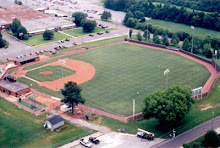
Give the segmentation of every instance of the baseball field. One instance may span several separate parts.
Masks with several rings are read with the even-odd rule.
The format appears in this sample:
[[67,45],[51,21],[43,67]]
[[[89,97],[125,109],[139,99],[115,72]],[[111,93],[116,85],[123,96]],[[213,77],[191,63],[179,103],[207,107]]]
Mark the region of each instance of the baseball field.
[[[100,109],[111,113],[128,116],[132,114],[132,102],[134,98],[136,101],[136,113],[141,112],[143,105],[143,98],[148,95],[159,89],[164,90],[166,87],[166,81],[168,78],[168,86],[169,86],[175,83],[179,83],[186,84],[193,88],[203,86],[211,74],[204,66],[174,53],[163,51],[153,49],[124,43],[114,45],[100,48],[62,57],[72,60],[85,62],[91,64],[95,69],[95,74],[92,79],[80,84],[82,88],[82,94],[86,101],[86,105]],[[166,69],[170,69],[168,77],[163,74]],[[138,91],[140,95],[136,95]]]

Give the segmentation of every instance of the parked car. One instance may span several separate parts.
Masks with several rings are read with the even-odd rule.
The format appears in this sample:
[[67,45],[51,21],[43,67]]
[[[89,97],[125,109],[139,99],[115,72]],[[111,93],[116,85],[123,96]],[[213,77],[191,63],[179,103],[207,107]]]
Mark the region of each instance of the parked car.
[[34,55],[34,53],[30,53],[30,55]]
[[38,54],[41,52],[37,51],[34,53],[38,55]]
[[101,32],[96,33],[99,35],[100,35],[104,34]]
[[70,39],[65,39],[65,41],[70,41]]
[[53,48],[56,50],[59,50],[59,48],[57,47]]
[[108,31],[108,30],[104,32],[106,33],[111,33]]
[[93,34],[89,34],[90,38],[91,37],[95,36]]
[[80,144],[81,144],[86,147],[91,148],[92,147],[92,143],[87,140],[83,139],[80,139]]
[[45,51],[40,51],[40,54],[43,54],[44,52]]
[[59,41],[62,43],[64,43],[64,40]]
[[77,45],[77,43],[75,42],[73,42],[73,45]]
[[44,50],[44,52],[48,52],[48,50]]
[[68,47],[66,47],[66,46],[62,46],[63,49]]
[[99,144],[100,142],[97,138],[93,137],[91,137],[90,136],[89,141],[95,144]]

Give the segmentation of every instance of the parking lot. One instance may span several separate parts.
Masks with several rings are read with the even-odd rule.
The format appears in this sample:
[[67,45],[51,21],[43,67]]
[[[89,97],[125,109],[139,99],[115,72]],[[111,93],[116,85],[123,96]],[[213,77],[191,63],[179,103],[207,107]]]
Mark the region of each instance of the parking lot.
[[[97,145],[93,144],[92,147],[95,148],[149,148],[158,143],[162,142],[163,140],[164,139],[159,139],[157,138],[152,141],[147,140],[136,137],[136,135],[127,134],[112,132],[109,133],[104,135],[103,135],[97,138],[100,140],[100,144]],[[85,148],[85,147],[79,144],[79,145],[73,147],[76,148]]]

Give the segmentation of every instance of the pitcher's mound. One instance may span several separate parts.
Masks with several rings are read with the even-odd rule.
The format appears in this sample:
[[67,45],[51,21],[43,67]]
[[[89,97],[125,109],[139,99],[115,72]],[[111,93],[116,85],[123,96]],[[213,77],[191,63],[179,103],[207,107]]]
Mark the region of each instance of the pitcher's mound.
[[49,75],[53,73],[52,71],[44,71],[39,73],[39,74],[45,75]]

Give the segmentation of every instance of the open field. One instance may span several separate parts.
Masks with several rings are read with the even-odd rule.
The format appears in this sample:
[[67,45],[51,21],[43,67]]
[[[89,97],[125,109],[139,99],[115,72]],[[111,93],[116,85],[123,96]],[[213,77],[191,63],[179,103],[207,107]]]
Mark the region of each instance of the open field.
[[44,40],[43,37],[42,33],[41,35],[39,35],[33,36],[28,38],[28,40],[25,40],[23,41],[31,45],[37,45],[46,44],[52,42],[54,42],[60,40],[64,40],[68,38],[70,38],[70,37],[66,35],[59,32],[54,32],[54,38],[53,38],[50,40]]
[[75,126],[66,122],[67,128],[59,132],[52,132],[43,128],[43,121],[46,117],[45,114],[40,116],[35,116],[25,111],[20,109],[16,106],[8,102],[1,98],[0,99],[0,120],[1,118],[0,128],[1,134],[0,139],[0,143],[1,147],[33,147],[31,148],[38,147],[49,147],[53,145],[57,146],[79,138],[89,134],[89,132],[93,132],[87,129],[83,129]]
[[[153,2],[154,5],[160,5],[161,4],[163,6],[166,4],[158,2]],[[181,6],[180,6],[169,4],[171,7],[175,7],[174,6],[179,9],[181,9]],[[187,11],[192,12],[193,12],[193,9],[186,7],[184,7]],[[194,10],[194,12],[198,12],[211,13],[209,12],[199,10]]]
[[[63,67],[59,66],[47,66],[37,69],[32,70],[26,73],[26,77],[27,76],[31,78],[41,82],[44,81],[52,81],[62,78],[62,69],[63,71],[63,77],[65,77],[71,75],[75,73],[73,70]],[[46,72],[44,71],[52,72],[52,73],[48,75],[40,74],[42,72]]]
[[78,37],[79,36],[90,34],[99,32],[103,32],[109,30],[114,30],[112,29],[105,29],[98,27],[97,27],[91,32],[84,32],[82,28],[81,27],[76,29],[71,30],[67,30],[63,31],[63,32],[68,34],[72,36]]
[[[161,28],[166,29],[167,29],[172,32],[183,31],[187,32],[191,34],[192,34],[192,31],[191,26],[188,26],[184,24],[177,23],[161,20],[154,19],[150,19],[150,20],[146,22],[148,23],[152,23],[150,24],[156,25]],[[194,35],[200,37],[204,38],[205,37],[208,35],[209,35],[213,38],[216,37],[220,37],[220,32],[216,31],[203,28],[197,27],[195,27],[194,31]]]
[[[166,88],[166,78],[162,72],[168,68],[172,71],[169,74],[169,85],[179,82],[190,86],[193,88],[203,86],[210,75],[209,71],[204,66],[187,59],[176,54],[152,49],[128,44],[123,43],[106,47],[98,49],[67,56],[66,57],[76,60],[81,60],[91,64],[96,68],[96,75],[89,81],[80,85],[83,89],[82,93],[86,100],[86,105],[116,114],[125,115],[132,115],[132,100],[136,98],[136,112],[141,112],[143,105],[143,98],[156,90]],[[137,97],[136,92],[140,93]],[[48,60],[47,62],[52,62]]]
[[[219,116],[220,114],[220,105],[219,101],[220,95],[220,81],[218,80],[216,84],[216,86],[212,91],[208,97],[201,99],[203,100],[196,101],[194,105],[193,104],[192,109],[190,112],[185,118],[183,123],[175,128],[176,132],[177,136],[178,135],[201,124],[207,121],[212,119],[212,114],[213,110],[215,112],[215,116]],[[170,136],[169,136],[172,132],[172,128],[170,128],[166,126],[162,126],[158,124],[157,120],[153,118],[148,120],[144,120],[144,119],[128,123],[126,123],[102,116],[101,117],[101,122],[96,121],[92,122],[94,123],[106,126],[110,128],[115,131],[119,131],[119,128],[123,127],[127,128],[125,132],[133,134],[136,134],[138,128],[144,129],[151,132],[155,132],[156,133],[156,137],[161,138],[170,138]],[[202,139],[198,139],[199,142]]]

